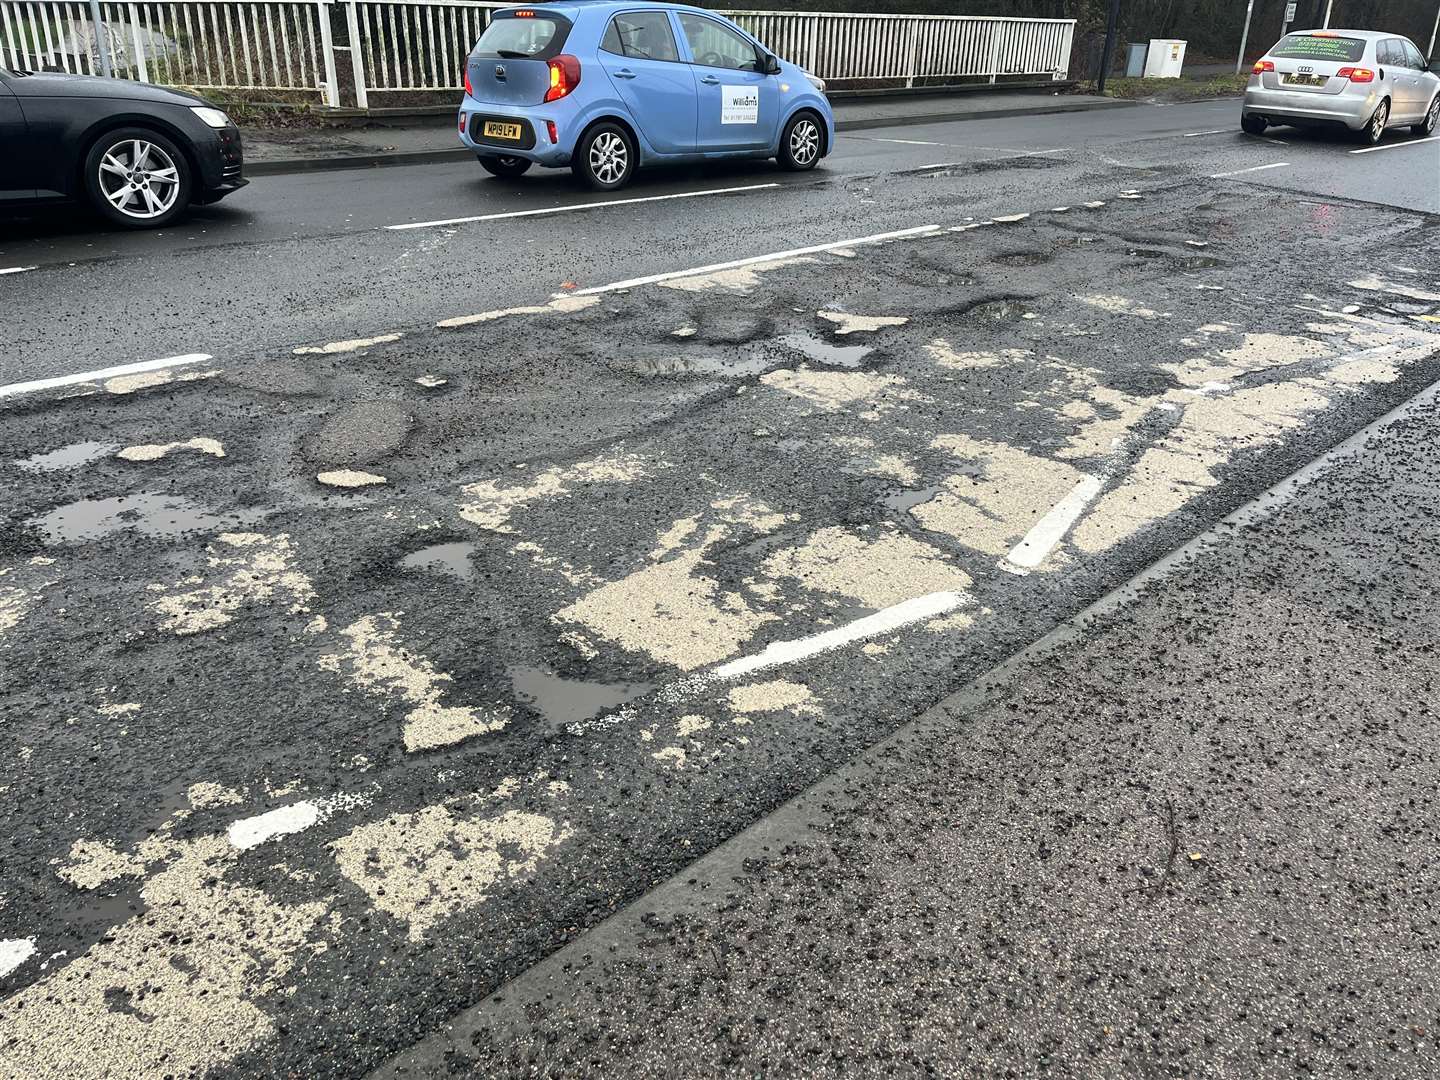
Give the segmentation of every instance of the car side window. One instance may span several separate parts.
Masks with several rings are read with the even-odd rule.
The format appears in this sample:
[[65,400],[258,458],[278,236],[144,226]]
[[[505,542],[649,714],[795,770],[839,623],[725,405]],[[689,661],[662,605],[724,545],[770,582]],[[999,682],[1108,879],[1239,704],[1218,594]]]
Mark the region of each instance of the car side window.
[[1384,65],[1405,67],[1409,66],[1404,56],[1404,52],[1399,41],[1392,39],[1381,42],[1380,61]]
[[1418,48],[1410,40],[1402,39],[1401,44],[1410,67],[1417,70],[1426,70],[1428,66]]
[[679,61],[678,49],[666,14],[662,11],[641,11],[618,14],[612,20],[600,45],[604,51],[631,58],[675,62]]
[[711,19],[681,12],[679,18],[695,63],[704,66],[743,71],[761,71],[759,57],[754,46],[740,34]]

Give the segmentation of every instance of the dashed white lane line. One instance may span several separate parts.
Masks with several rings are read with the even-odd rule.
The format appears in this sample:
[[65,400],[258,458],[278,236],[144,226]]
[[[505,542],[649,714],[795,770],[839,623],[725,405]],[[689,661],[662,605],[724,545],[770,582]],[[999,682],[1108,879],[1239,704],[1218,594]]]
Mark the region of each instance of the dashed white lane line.
[[900,139],[882,138],[872,138],[868,141],[906,145],[931,146],[937,146],[956,145],[932,141]]
[[864,639],[892,632],[906,625],[950,612],[966,602],[966,597],[954,592],[936,592],[902,602],[837,628],[804,638],[770,644],[759,654],[726,663],[701,676],[702,680],[716,679],[727,680],[741,677],[768,668],[795,663],[821,653]]
[[1254,172],[1279,168],[1284,167],[1288,167],[1290,163],[1286,162],[1277,162],[1248,168],[1215,174],[1211,174],[1211,178],[1222,178]]
[[38,266],[16,266],[18,267],[0,268],[0,275],[5,275],[16,274],[36,270]]
[[631,205],[661,201],[737,193],[778,188],[782,185],[776,182],[769,183],[653,196],[601,201],[556,207],[489,214],[384,226],[387,230],[400,231],[462,224],[548,215],[616,206]]
[[1213,129],[1202,131],[1182,134],[1182,137],[1189,138],[1204,136],[1229,132],[1234,129],[1226,128],[1224,129]]
[[1026,572],[1039,566],[1068,531],[1103,487],[1103,478],[1088,476],[1078,482],[1072,490],[1043,516],[1008,554],[1005,561],[1013,567]]
[[1433,136],[1422,139],[1411,139],[1406,141],[1393,143],[1385,145],[1369,147],[1348,151],[1352,154],[1364,154],[1378,151],[1412,147],[1424,144],[1440,141],[1440,136]]
[[116,377],[143,373],[208,361],[214,358],[208,354],[193,353],[157,359],[51,378],[18,383],[0,386],[0,398],[18,395],[96,381],[101,381]]
[[306,800],[234,822],[227,828],[227,836],[232,846],[240,850],[247,850],[275,837],[303,831],[320,820],[321,808],[316,803]]
[[766,254],[732,261],[626,280],[579,290],[568,295],[593,295],[683,278],[704,275],[764,263],[774,262],[838,249],[865,245],[937,232],[941,226],[929,224],[918,227]]

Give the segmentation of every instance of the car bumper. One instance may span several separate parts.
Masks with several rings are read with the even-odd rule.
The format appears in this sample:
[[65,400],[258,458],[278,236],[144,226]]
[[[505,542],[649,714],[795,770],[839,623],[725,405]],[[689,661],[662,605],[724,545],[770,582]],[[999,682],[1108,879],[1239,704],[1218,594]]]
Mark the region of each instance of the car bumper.
[[[466,100],[457,114],[457,131],[460,141],[478,154],[486,154],[523,158],[544,166],[555,167],[568,165],[572,148],[563,141],[550,143],[547,121],[554,121],[557,126],[557,134],[567,132],[571,118],[559,116],[547,116],[506,112],[491,105]],[[518,145],[496,140],[487,140],[483,135],[483,125],[486,120],[514,121],[524,125],[531,145]]]
[[240,131],[233,124],[221,129],[211,129],[211,138],[207,141],[196,141],[196,148],[200,175],[196,200],[202,202],[213,202],[249,183],[243,175],[244,162]]
[[1339,124],[1356,131],[1362,129],[1373,114],[1379,102],[1375,92],[1363,95],[1348,92],[1332,95],[1327,95],[1250,87],[1245,92],[1242,109],[1244,114],[1259,115],[1278,123]]

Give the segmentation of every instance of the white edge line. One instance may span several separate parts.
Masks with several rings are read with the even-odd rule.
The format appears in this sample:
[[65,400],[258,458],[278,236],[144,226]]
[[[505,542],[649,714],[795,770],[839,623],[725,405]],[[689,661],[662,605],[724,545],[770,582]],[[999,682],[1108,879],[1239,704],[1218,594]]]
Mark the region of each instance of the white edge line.
[[1233,129],[1225,128],[1227,129],[1214,129],[1203,131],[1184,134],[1182,137],[1187,138],[1211,135],[1215,134],[1224,133]]
[[1211,174],[1209,178],[1223,178],[1257,171],[1261,171],[1283,167],[1287,167],[1291,163],[1285,162],[1278,162],[1269,164],[1251,167],[1249,168],[1216,174]]
[[931,224],[908,229],[799,248],[715,264],[632,279],[584,289],[568,294],[577,296],[594,295],[622,289],[633,288],[675,279],[703,275],[761,263],[773,262],[836,249],[870,244],[935,232],[941,227]]
[[1433,142],[1440,141],[1440,136],[1433,136],[1421,139],[1415,139],[1378,146],[1369,147],[1348,151],[1352,154],[1362,154],[1384,150],[1411,147]]
[[5,275],[22,273],[36,270],[38,266],[15,266],[17,267],[0,268],[0,275]]
[[800,639],[771,643],[760,654],[736,660],[717,667],[700,678],[730,680],[767,668],[794,663],[862,639],[890,632],[908,624],[949,612],[966,601],[966,597],[956,592],[937,592],[908,600],[834,629]]
[[398,231],[555,214],[559,213],[668,200],[779,188],[779,182],[661,195],[602,201],[546,208],[384,226],[385,230]]
[[145,361],[70,375],[0,386],[0,398],[118,377],[208,361],[214,358],[209,354],[193,353]]
[[1103,487],[1103,477],[1088,476],[1080,480],[1071,491],[1045,514],[1007,555],[1006,563],[1029,570],[1039,566],[1072,526]]

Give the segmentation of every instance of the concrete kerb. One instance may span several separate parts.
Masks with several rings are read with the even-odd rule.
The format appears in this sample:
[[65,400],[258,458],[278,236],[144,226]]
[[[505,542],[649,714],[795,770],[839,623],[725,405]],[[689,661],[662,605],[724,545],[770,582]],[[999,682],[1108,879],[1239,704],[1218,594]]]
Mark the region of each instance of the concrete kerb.
[[[458,147],[451,149],[349,155],[328,157],[281,159],[248,163],[245,168],[246,177],[259,177],[318,171],[330,171],[406,165],[447,163],[469,160],[475,155],[469,149]],[[1131,107],[1142,103],[1130,100],[1114,99],[1105,101],[1070,102],[1058,101],[1053,105],[981,110],[950,111],[907,115],[867,117],[837,121],[838,132],[935,123],[1007,118]]]

